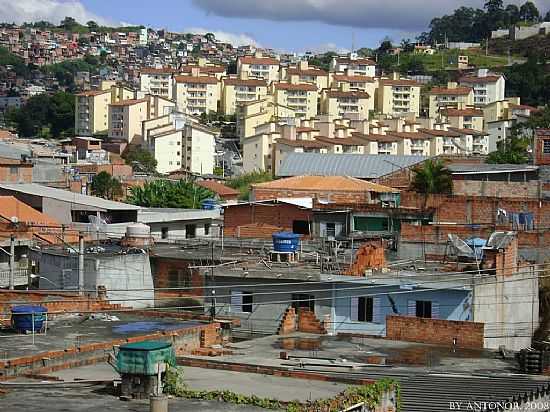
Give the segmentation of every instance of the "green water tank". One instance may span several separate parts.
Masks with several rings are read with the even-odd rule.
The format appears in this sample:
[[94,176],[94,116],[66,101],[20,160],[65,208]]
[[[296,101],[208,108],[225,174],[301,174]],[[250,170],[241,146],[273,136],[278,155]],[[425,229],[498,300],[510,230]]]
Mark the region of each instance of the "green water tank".
[[165,363],[172,366],[175,365],[175,354],[171,343],[163,341],[145,341],[141,342],[131,343],[120,346],[116,361],[117,371],[122,374],[157,375],[156,363]]

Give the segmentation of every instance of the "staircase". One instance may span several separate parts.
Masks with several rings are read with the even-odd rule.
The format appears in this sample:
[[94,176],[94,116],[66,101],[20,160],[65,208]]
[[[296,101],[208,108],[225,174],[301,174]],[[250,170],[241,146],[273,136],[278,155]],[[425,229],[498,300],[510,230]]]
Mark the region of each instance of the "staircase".
[[294,307],[288,307],[283,315],[281,321],[277,330],[277,335],[285,335],[289,333],[295,332],[297,328],[296,317],[296,313]]
[[313,312],[308,309],[304,308],[300,308],[298,314],[298,325],[297,330],[301,332],[319,334],[328,334],[325,328],[317,318]]

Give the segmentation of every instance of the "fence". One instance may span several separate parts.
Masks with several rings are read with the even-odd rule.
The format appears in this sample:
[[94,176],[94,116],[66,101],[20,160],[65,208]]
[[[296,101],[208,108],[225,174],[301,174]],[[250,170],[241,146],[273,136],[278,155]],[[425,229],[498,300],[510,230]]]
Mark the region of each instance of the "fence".
[[[15,269],[14,274],[14,286],[28,285],[28,281],[29,269]],[[9,287],[10,271],[0,271],[0,288]]]

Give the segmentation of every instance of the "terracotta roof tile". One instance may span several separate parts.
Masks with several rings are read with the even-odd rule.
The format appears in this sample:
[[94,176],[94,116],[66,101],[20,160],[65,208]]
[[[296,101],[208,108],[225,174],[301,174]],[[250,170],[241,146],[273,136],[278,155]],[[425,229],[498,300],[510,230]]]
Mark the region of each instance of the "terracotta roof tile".
[[319,76],[328,76],[327,72],[321,69],[315,68],[310,68],[302,70],[302,69],[294,67],[287,69],[287,73],[290,75],[298,75]]
[[31,224],[54,225],[59,225],[59,222],[53,218],[36,210],[12,196],[0,196],[0,216],[5,219],[11,221],[13,217],[17,218],[19,222]]
[[267,83],[265,80],[261,79],[246,79],[226,78],[228,79],[223,79],[224,84],[227,85],[241,86],[256,87],[267,87]]
[[374,134],[373,134],[352,133],[352,137],[353,136],[359,139],[384,143],[391,143],[400,141],[401,139],[395,136],[390,135]]
[[242,56],[244,57],[239,57],[241,64],[253,64],[274,65],[278,65],[280,64],[279,60],[276,59],[271,57],[264,57],[246,56]]
[[111,105],[109,106],[128,106],[146,102],[148,102],[148,99],[127,99],[129,100],[124,100],[109,104]]
[[336,61],[341,64],[348,64],[371,65],[376,65],[376,63],[372,60],[365,58],[349,59],[351,58],[336,58]]
[[349,98],[368,99],[370,96],[367,92],[353,91],[330,90],[326,92],[327,97],[332,98]]
[[472,76],[465,76],[459,79],[459,82],[464,83],[489,83],[498,81],[502,76],[498,75],[488,75],[484,77]]
[[460,137],[460,134],[454,131],[450,130],[442,130],[428,129],[422,128],[418,130],[420,131],[419,132],[433,136],[438,137]]
[[240,192],[223,184],[213,180],[203,180],[195,182],[199,185],[212,191],[222,197],[227,196],[239,196]]
[[396,192],[393,188],[347,176],[296,176],[283,179],[252,185],[253,189],[295,190],[302,191],[320,191],[343,192],[378,192],[383,193]]
[[467,95],[469,94],[474,90],[468,87],[444,88],[440,87],[439,87],[435,87],[430,90],[429,94],[436,95]]
[[207,76],[188,76],[181,75],[173,77],[177,83],[203,84],[217,84],[219,80],[215,77]]
[[287,90],[308,91],[317,91],[317,87],[315,85],[307,83],[298,84],[284,83],[275,83],[275,88],[279,90]]
[[384,79],[380,80],[380,85],[398,86],[419,87],[421,87],[421,84],[413,80],[403,79],[391,80],[393,79]]
[[329,146],[328,144],[317,140],[306,140],[304,139],[292,140],[281,138],[276,140],[276,144],[283,144],[292,147],[316,148],[324,148]]
[[375,80],[374,78],[369,76],[355,75],[334,75],[334,80],[338,81],[353,82],[374,82]]
[[483,117],[483,112],[482,110],[474,109],[470,108],[464,109],[446,108],[448,109],[443,109],[442,108],[441,113],[452,117],[462,116]]

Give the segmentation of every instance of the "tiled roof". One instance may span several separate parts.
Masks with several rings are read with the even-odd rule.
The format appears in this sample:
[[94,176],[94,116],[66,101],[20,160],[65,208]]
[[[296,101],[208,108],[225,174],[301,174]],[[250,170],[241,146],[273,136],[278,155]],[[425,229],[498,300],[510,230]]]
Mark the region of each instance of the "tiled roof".
[[175,76],[174,78],[177,83],[181,83],[202,84],[217,84],[219,80],[215,77],[207,76],[187,76],[181,75],[179,76]]
[[349,58],[336,58],[336,61],[341,64],[350,64],[371,65],[376,65],[376,63],[372,60],[364,58],[351,59]]
[[443,109],[442,108],[441,113],[451,117],[463,116],[482,117],[483,117],[483,112],[482,110],[474,109],[470,108],[464,109],[446,108],[448,109]]
[[356,137],[356,138],[365,140],[386,143],[399,142],[401,139],[396,136],[389,135],[375,134],[352,133],[352,136]]
[[252,87],[267,87],[267,83],[265,80],[259,79],[244,79],[228,78],[223,80],[224,84],[227,85],[245,86]]
[[517,104],[510,104],[510,108],[515,109],[525,110],[536,111],[534,112],[539,111],[539,109],[535,107],[529,105]]
[[488,75],[483,77],[473,76],[465,76],[459,79],[459,82],[466,83],[489,83],[498,81],[502,76],[500,75]]
[[156,68],[150,67],[147,67],[140,69],[140,73],[143,74],[171,74],[175,72],[175,69],[170,67]]
[[303,132],[318,131],[320,130],[312,127],[297,127],[296,130],[297,133]]
[[293,67],[287,69],[287,73],[290,75],[298,75],[319,76],[328,76],[327,72],[321,69],[316,68],[312,68],[304,69],[304,70],[297,68]]
[[368,76],[356,75],[334,75],[334,80],[338,81],[353,82],[373,82],[375,81],[373,77]]
[[199,69],[199,72],[204,73],[222,73],[226,71],[226,68],[223,66],[208,66],[190,65],[186,65],[182,67],[181,66],[180,72],[183,73],[190,73],[195,68]]
[[109,106],[128,106],[146,102],[149,100],[147,99],[127,99],[129,100],[124,100],[109,104],[111,105]]
[[293,140],[281,138],[276,141],[276,145],[283,144],[292,147],[316,148],[324,148],[329,146],[328,144],[321,141],[315,140],[307,140],[303,139]]
[[76,94],[76,96],[83,97],[89,97],[101,95],[106,93],[110,93],[110,90],[87,90],[89,91],[84,91],[80,93]]
[[393,188],[347,176],[296,176],[253,185],[253,189],[297,190],[312,191],[332,191],[355,192],[375,192],[386,193],[395,191]]
[[352,138],[332,138],[321,136],[316,136],[315,139],[322,142],[333,145],[352,146],[362,146],[366,144],[363,140],[351,137]]
[[246,56],[242,56],[244,57],[239,57],[240,62],[243,64],[253,64],[274,65],[278,65],[280,64],[279,60],[276,59],[271,57],[264,57]]
[[310,91],[317,91],[317,87],[315,85],[307,83],[298,84],[284,83],[275,83],[275,88],[279,90],[289,90]]
[[484,132],[472,129],[457,128],[451,127],[448,130],[465,135],[480,136],[486,136],[489,134]]
[[424,140],[433,138],[434,136],[428,134],[417,132],[400,132],[388,131],[387,133],[392,136],[394,136],[402,139],[419,140]]
[[352,91],[328,90],[326,94],[328,98],[350,98],[367,99],[371,96],[366,92],[354,91]]
[[468,87],[444,88],[440,87],[439,87],[435,87],[430,90],[429,94],[436,95],[467,95],[469,94],[474,90]]
[[391,80],[393,79],[381,79],[380,82],[381,85],[398,86],[400,86],[421,87],[421,84],[413,80],[403,79]]
[[236,196],[241,193],[237,190],[236,190],[214,180],[203,180],[195,182],[199,185],[212,191],[220,196]]
[[441,137],[460,137],[460,134],[454,131],[450,130],[443,130],[427,129],[423,128],[418,131],[432,136]]

